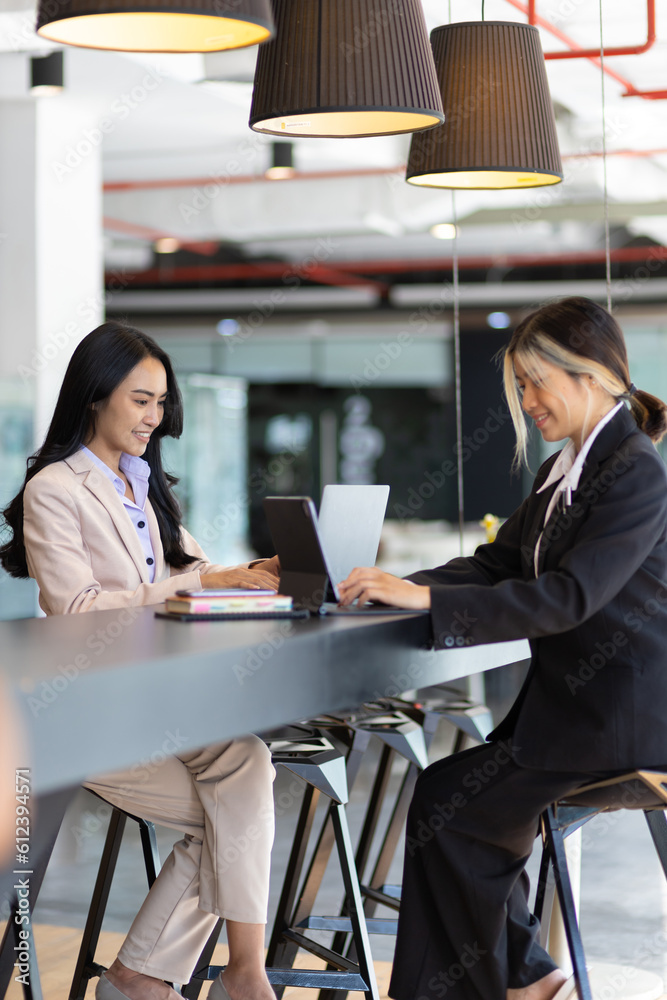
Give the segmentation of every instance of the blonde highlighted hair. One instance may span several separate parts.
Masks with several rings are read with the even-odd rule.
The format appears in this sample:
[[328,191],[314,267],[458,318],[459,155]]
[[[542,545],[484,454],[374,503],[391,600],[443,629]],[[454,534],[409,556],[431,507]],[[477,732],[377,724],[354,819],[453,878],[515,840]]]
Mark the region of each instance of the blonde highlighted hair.
[[667,405],[655,396],[635,388],[630,379],[626,345],[622,331],[612,316],[601,305],[582,297],[572,297],[547,305],[529,315],[516,328],[504,355],[504,388],[516,434],[515,467],[526,463],[528,432],[514,367],[515,360],[519,361],[531,380],[539,381],[543,361],[555,365],[573,377],[590,376],[616,400],[627,399],[638,427],[657,443],[667,431]]

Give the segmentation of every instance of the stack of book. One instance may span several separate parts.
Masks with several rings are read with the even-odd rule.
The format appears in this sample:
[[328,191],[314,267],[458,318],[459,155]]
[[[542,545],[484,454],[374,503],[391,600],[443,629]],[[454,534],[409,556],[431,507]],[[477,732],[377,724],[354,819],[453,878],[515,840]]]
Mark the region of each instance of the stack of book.
[[170,616],[223,617],[280,617],[290,614],[293,610],[292,597],[271,591],[231,589],[221,590],[182,591],[165,601],[165,613]]

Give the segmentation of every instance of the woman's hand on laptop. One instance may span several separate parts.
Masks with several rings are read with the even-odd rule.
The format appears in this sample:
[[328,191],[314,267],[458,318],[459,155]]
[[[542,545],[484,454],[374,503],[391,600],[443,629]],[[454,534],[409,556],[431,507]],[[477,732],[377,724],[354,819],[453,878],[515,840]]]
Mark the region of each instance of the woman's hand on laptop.
[[421,586],[382,571],[376,567],[372,568],[355,568],[344,581],[338,584],[342,605],[351,604],[357,597],[360,607],[368,601],[375,601],[402,608],[419,609],[428,609],[431,605],[430,587]]

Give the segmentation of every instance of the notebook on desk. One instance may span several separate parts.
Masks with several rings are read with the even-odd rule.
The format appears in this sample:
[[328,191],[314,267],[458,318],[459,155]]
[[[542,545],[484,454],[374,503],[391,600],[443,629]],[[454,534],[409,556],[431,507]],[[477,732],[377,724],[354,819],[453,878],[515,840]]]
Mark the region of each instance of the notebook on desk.
[[382,614],[405,613],[405,609],[376,605],[337,607],[340,597],[337,585],[356,566],[374,566],[376,558],[389,490],[388,486],[327,486],[324,492],[320,518],[310,497],[270,497],[264,499],[264,508],[275,548],[281,563],[280,593],[291,595],[296,606],[323,613],[350,614]]

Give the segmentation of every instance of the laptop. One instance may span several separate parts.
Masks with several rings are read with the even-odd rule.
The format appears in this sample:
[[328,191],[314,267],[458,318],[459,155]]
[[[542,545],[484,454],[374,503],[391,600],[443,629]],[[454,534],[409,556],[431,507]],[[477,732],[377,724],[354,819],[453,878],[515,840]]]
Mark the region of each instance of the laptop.
[[[337,583],[346,577],[353,566],[374,565],[389,491],[388,487],[339,487],[333,491],[328,487],[329,492],[324,509],[326,544],[323,539],[318,516],[312,499],[308,497],[266,497],[263,504],[275,548],[281,563],[280,593],[291,595],[295,605],[322,614],[382,614],[405,613],[405,609],[376,605],[338,607],[339,595]],[[363,531],[350,521],[355,511],[353,498],[357,495],[356,517],[363,527]],[[348,531],[359,541],[356,553],[346,535]],[[360,494],[351,491],[370,489],[375,492]]]
[[389,485],[327,485],[324,489],[318,517],[318,534],[334,584],[343,581],[356,566],[375,566],[389,494]]

